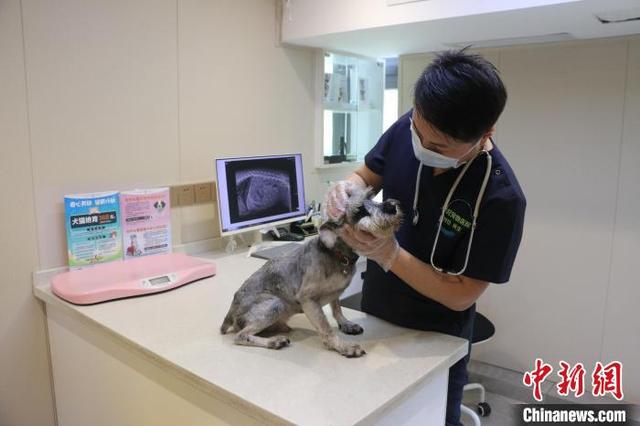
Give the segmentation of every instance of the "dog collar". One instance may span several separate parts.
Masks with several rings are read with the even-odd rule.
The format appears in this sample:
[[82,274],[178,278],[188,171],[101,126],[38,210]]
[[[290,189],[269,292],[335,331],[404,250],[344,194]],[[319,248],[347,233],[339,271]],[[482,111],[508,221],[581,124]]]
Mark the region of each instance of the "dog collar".
[[330,250],[333,256],[340,261],[340,263],[343,267],[342,272],[344,275],[348,275],[350,271],[349,270],[356,262],[359,257],[354,251],[350,256],[343,253],[332,250]]
[[342,267],[342,272],[345,276],[349,274],[349,269],[355,264],[359,257],[360,256],[350,249],[350,253],[346,253],[327,247],[323,242],[319,241],[321,247],[335,259],[339,261],[339,262]]

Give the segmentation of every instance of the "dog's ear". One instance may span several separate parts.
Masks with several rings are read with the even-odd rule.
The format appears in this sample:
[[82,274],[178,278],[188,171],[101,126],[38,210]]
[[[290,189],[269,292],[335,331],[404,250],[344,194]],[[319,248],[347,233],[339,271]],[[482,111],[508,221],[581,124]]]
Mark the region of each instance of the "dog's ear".
[[324,222],[319,228],[319,237],[321,241],[326,247],[331,248],[334,246],[338,236],[335,232],[344,225],[344,218],[339,221],[333,221],[329,220]]
[[344,220],[343,218],[338,221],[328,220],[321,224],[319,230],[328,230],[333,232],[338,229],[344,226]]

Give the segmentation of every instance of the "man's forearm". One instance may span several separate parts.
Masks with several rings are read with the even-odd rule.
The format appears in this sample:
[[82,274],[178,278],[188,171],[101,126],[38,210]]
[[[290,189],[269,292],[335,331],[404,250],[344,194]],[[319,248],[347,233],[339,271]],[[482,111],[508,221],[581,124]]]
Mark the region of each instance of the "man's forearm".
[[365,165],[363,165],[356,170],[346,178],[357,184],[367,186],[371,186],[376,193],[381,189],[382,183],[382,177],[376,174],[372,171]]
[[364,187],[368,186],[369,184],[365,181],[363,177],[356,172],[358,171],[354,172],[348,176],[344,179],[352,182],[359,186]]
[[437,272],[434,268],[412,255],[405,250],[401,249],[390,270],[419,293],[444,305],[452,310],[461,311],[466,309],[474,303],[486,287],[488,283],[459,276],[450,275]]

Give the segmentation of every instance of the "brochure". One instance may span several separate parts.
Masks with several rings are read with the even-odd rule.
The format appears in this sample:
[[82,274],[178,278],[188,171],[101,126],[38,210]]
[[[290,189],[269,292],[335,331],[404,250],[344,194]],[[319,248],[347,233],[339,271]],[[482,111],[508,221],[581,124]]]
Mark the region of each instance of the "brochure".
[[121,210],[122,214],[123,240],[125,259],[140,256],[171,252],[171,239],[170,198],[169,188],[157,188],[155,189],[146,189],[121,192],[120,197]]
[[122,259],[123,255],[122,248],[122,239],[120,225],[119,197],[117,191],[69,195],[65,196],[65,214],[68,258],[69,266],[74,269],[111,261]]

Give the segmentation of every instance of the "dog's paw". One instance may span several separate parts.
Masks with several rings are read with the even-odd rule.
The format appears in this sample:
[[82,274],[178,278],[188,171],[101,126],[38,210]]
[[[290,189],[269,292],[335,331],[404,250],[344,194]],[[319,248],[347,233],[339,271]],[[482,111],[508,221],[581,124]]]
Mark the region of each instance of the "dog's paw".
[[339,327],[340,331],[346,334],[351,335],[355,335],[362,334],[364,330],[361,326],[353,322],[348,321],[341,324],[339,324]]
[[366,352],[359,345],[354,343],[350,344],[345,343],[336,349],[340,354],[348,358],[355,358],[360,357],[366,354]]
[[271,338],[270,337],[268,344],[268,348],[273,349],[280,349],[286,346],[290,345],[290,339],[285,336],[275,336]]

